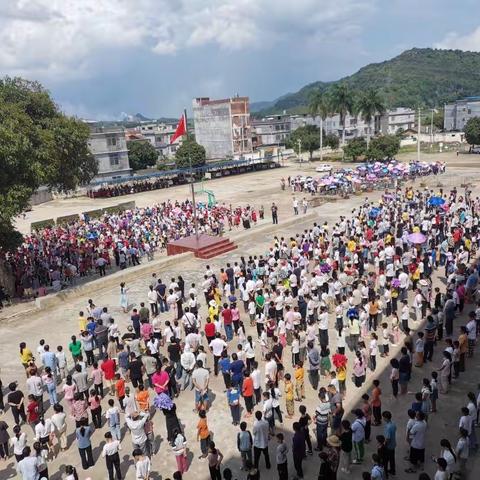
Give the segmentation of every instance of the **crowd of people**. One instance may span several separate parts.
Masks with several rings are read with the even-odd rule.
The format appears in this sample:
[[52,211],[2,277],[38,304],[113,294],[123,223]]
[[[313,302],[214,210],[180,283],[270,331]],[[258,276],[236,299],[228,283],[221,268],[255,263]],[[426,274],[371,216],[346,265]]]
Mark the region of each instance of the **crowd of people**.
[[[0,251],[0,260],[15,279],[15,289],[14,296],[21,298],[30,298],[44,295],[49,291],[57,291],[76,283],[77,279],[94,275],[104,276],[114,267],[121,269],[136,265],[145,260],[152,260],[155,252],[163,252],[169,242],[195,233],[195,225],[192,202],[188,200],[182,202],[169,201],[149,207],[127,210],[121,213],[106,213],[96,220],[82,214],[76,219],[67,224],[44,228],[24,237],[23,243],[17,250],[8,252]],[[265,217],[263,207],[257,209],[248,205],[244,207],[221,204],[211,208],[199,203],[197,207],[197,223],[199,232],[211,235],[221,235],[226,230],[243,227],[250,228]],[[0,309],[4,303],[0,301]]]
[[88,190],[87,195],[92,198],[108,198],[143,192],[165,188],[167,188],[173,184],[173,180],[168,178],[158,178],[154,180],[143,180],[133,181],[112,185],[101,186],[99,188]]
[[[445,172],[445,164],[441,162],[424,162],[412,161],[408,164],[392,160],[388,162],[363,163],[353,168],[342,168],[322,176],[297,176],[288,178],[287,183],[293,192],[302,192],[314,194],[346,194],[361,190],[365,190],[377,188],[385,188],[388,184],[406,180],[410,180],[431,175],[437,175]],[[285,190],[286,184],[283,178],[281,185]]]
[[[149,479],[152,457],[159,454],[155,440],[159,427],[154,412],[162,410],[169,448],[160,453],[175,455],[177,469],[172,477],[179,480],[190,467],[186,449],[196,449],[212,480],[234,477],[231,467],[223,468],[225,446],[213,442],[214,427],[225,428],[212,420],[220,402],[228,406],[236,433],[233,437],[246,479],[259,480],[264,469],[276,468],[279,480],[289,479],[291,462],[297,479],[304,479],[303,466],[314,461],[319,480],[334,480],[340,472],[364,479],[384,480],[400,470],[396,450],[399,442],[407,441],[409,452],[401,469],[422,479],[450,480],[454,473],[463,476],[478,445],[476,434],[480,399],[474,391],[464,391],[464,407],[458,412],[448,411],[458,428],[447,431],[434,452],[425,449],[432,425],[439,421],[435,415],[448,402],[451,386],[472,365],[480,322],[480,308],[476,303],[480,266],[475,260],[480,241],[478,224],[480,201],[468,192],[401,189],[384,193],[377,204],[366,199],[347,217],[340,217],[335,224],[318,224],[290,238],[276,237],[267,254],[243,258],[218,270],[207,266],[201,283],[187,286],[181,277],[172,277],[167,283],[153,273],[143,301],[128,313],[131,322],[123,332],[107,307],[88,300],[68,344],[51,346],[44,337],[34,349],[20,342],[20,360],[26,374],[26,389],[15,382],[9,384],[6,404],[11,408],[13,427],[4,415],[0,423],[0,443],[4,459],[13,451],[22,480],[48,479],[49,461],[67,448],[67,417],[74,419],[75,442],[84,471],[100,460],[92,454],[92,446],[101,442],[97,431],[106,422],[108,426],[102,451],[109,479],[122,479],[125,473],[119,454],[121,447],[132,453],[137,479]],[[379,356],[389,359],[389,380],[393,397],[403,396],[415,387],[414,401],[406,412],[393,414],[383,397],[386,389],[378,375]],[[188,438],[175,406],[190,388],[194,390],[194,408],[198,415],[195,438]],[[362,401],[351,412],[345,409],[347,389],[360,389]],[[224,383],[224,398],[212,398],[210,384],[218,375]],[[120,284],[120,306],[127,313],[128,286]],[[77,468],[67,464],[64,474],[67,480],[78,478]],[[305,398],[319,397],[315,411],[307,411]],[[285,419],[292,419],[293,437],[284,430]],[[435,472],[426,464],[434,454]],[[26,435],[28,423],[35,436]],[[405,426],[405,436],[399,433],[400,425]]]

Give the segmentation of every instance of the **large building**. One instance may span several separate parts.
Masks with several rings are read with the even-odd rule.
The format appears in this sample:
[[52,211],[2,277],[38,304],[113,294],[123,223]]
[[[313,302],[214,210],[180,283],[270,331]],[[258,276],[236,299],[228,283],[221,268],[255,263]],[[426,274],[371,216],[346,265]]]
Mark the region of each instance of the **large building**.
[[381,116],[380,125],[381,134],[396,134],[401,131],[405,131],[414,129],[416,124],[416,114],[415,110],[409,108],[399,107],[387,111],[384,115]]
[[205,148],[208,159],[223,160],[227,158],[240,158],[245,154],[252,152],[252,134],[250,121],[249,98],[236,96],[232,98],[219,100],[212,100],[208,98],[197,98],[193,100],[193,113],[196,141]]
[[473,96],[471,97],[467,97],[450,104],[445,104],[444,109],[444,129],[447,131],[463,131],[466,123],[471,118],[476,117],[480,117],[480,96]]
[[291,130],[291,124],[290,117],[282,115],[260,118],[251,121],[252,129],[252,145],[254,149],[264,146],[284,145],[287,138]]
[[90,137],[88,143],[89,147],[97,162],[98,166],[98,173],[95,180],[107,180],[132,176],[132,171],[129,164],[128,153],[124,129],[119,127],[110,127],[112,128],[103,127],[92,124]]

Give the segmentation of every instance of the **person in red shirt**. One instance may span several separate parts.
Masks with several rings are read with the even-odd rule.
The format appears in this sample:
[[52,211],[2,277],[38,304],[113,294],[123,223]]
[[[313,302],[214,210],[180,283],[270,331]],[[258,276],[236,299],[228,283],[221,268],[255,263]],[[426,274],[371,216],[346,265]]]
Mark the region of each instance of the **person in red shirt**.
[[222,312],[221,313],[223,321],[223,323],[226,335],[227,341],[231,341],[233,338],[233,329],[232,322],[233,324],[232,312],[227,303],[224,303]]
[[253,403],[254,387],[252,378],[250,377],[250,373],[247,369],[244,373],[244,378],[242,386],[242,395],[244,399],[247,412],[244,417],[250,417],[252,414],[254,406]]
[[107,358],[109,359],[104,360],[101,365],[101,370],[103,371],[105,379],[107,382],[110,388],[110,395],[113,395],[114,389],[114,384],[116,365],[115,361],[111,358]]
[[215,324],[211,321],[210,317],[207,317],[207,322],[204,327],[205,337],[206,335],[207,341],[207,345],[209,345],[211,341],[215,338]]
[[382,420],[381,413],[381,390],[378,385],[380,384],[379,380],[373,380],[373,386],[371,402],[372,412],[374,417],[374,421],[373,425],[377,426],[381,424],[381,418]]
[[27,405],[27,421],[31,426],[35,434],[35,427],[39,420],[39,405],[37,401],[34,396],[34,395],[29,394],[31,395],[28,395],[28,399],[29,401]]

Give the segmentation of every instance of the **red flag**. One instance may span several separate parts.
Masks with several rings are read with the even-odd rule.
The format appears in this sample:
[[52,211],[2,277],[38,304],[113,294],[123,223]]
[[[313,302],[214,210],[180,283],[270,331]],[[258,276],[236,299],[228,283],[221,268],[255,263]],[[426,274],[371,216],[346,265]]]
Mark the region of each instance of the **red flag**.
[[181,119],[180,119],[175,132],[173,136],[171,137],[170,144],[172,144],[177,138],[182,136],[186,134],[187,133],[186,128],[185,119],[185,115],[182,115]]

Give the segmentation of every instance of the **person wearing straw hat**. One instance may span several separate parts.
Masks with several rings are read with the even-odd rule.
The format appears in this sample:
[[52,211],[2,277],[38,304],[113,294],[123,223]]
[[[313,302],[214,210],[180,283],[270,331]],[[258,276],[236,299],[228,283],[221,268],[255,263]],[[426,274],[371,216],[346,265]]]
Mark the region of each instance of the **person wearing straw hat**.
[[341,445],[341,441],[337,435],[330,435],[326,441],[327,445],[327,449],[326,451],[328,459],[332,473],[336,476],[339,465],[339,458]]

